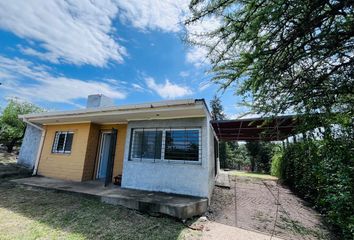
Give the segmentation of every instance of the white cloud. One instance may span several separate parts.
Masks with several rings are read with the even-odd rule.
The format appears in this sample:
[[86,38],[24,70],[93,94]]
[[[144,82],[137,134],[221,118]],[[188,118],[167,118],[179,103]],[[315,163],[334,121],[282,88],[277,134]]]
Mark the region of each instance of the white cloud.
[[[217,38],[212,39],[208,39],[208,42],[205,42],[205,38],[203,36],[207,33],[214,31],[221,26],[221,20],[218,18],[211,17],[213,18],[202,19],[204,20],[191,24],[186,27],[187,36],[190,41],[195,42],[203,43],[208,46],[211,45],[217,41]],[[198,68],[205,65],[210,64],[210,62],[207,57],[209,52],[207,48],[203,46],[193,46],[188,49],[186,57],[186,62],[194,64],[194,66]]]
[[87,95],[99,93],[115,99],[122,99],[126,97],[126,93],[117,85],[94,81],[86,81],[78,79],[70,78],[63,76],[57,76],[51,73],[51,69],[41,65],[36,65],[28,61],[16,58],[17,59],[12,59],[0,56],[0,75],[3,76],[1,90],[3,90],[9,94],[13,94],[21,98],[25,98],[33,100],[42,100],[52,102],[67,103],[75,105],[74,100],[86,98]]
[[179,77],[180,76],[184,78],[189,76],[191,74],[187,71],[182,71],[179,73]]
[[[126,48],[121,44],[127,44],[119,34],[119,29],[113,28],[113,24],[118,18],[123,24],[128,24],[142,31],[159,30],[166,32],[180,32],[183,28],[183,22],[189,12],[188,5],[190,0],[110,0],[93,1],[87,0],[53,0],[49,1],[31,0],[24,1],[15,0],[11,1],[0,1],[0,28],[11,32],[28,41],[18,46],[19,50],[24,54],[57,64],[64,63],[79,65],[91,65],[104,68],[110,62],[122,63],[128,54]],[[198,23],[187,26],[186,31],[192,40],[198,39],[201,34],[217,28],[220,24],[220,19],[210,18]],[[194,46],[188,49],[186,55],[186,61],[197,67],[201,67],[210,63],[206,57],[208,51],[204,48]]]
[[141,85],[134,83],[130,84],[132,85],[133,89],[140,92],[144,91],[144,89]]
[[191,47],[187,52],[186,58],[187,62],[192,64],[196,67],[199,68],[209,63],[209,59],[208,61],[207,56],[208,52],[207,49],[197,46],[193,46],[195,47]]
[[155,92],[160,96],[165,99],[173,99],[190,95],[194,92],[188,87],[179,85],[172,83],[167,79],[166,80],[164,84],[159,84],[155,82],[154,78],[150,77],[145,77],[146,85],[147,83],[148,88]]
[[86,64],[101,67],[105,66],[111,61],[121,63],[127,54],[126,49],[119,43],[123,42],[118,30],[114,29],[113,22],[118,19],[142,31],[155,30],[161,30],[167,32],[181,32],[183,19],[188,11],[189,0],[148,0],[144,1],[138,0],[102,0],[98,1],[82,0],[53,0],[49,1],[33,0],[22,1],[18,0],[12,1],[0,1],[0,28],[10,31],[18,36],[27,40],[28,46],[19,46],[20,52],[54,63],[66,63],[78,65]]
[[204,81],[200,83],[199,86],[199,91],[203,91],[210,87],[211,85],[212,87],[212,83],[209,81]]
[[79,65],[88,64],[101,67],[106,65],[108,61],[122,62],[124,54],[126,56],[126,50],[116,42],[113,36],[114,30],[112,27],[112,22],[118,11],[118,6],[109,0],[99,1],[70,0],[66,1],[56,0],[50,1],[30,0],[24,1],[14,0],[12,1],[0,1],[0,27],[12,32],[22,38],[38,41],[38,45],[34,47],[22,47],[22,52],[48,60],[55,63],[62,62]]
[[186,14],[188,10],[188,7],[190,0],[143,0],[145,1],[137,0],[117,0],[118,7],[121,12],[119,12],[119,17],[123,22],[127,22],[131,24],[136,28],[143,30],[160,30],[168,32],[177,32],[181,30],[181,25]]

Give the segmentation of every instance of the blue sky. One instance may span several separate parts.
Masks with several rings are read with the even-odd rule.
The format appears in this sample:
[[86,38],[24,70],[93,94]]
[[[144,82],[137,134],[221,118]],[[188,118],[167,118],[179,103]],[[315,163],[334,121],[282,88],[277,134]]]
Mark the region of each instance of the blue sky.
[[[188,13],[188,0],[163,1],[153,0],[141,1],[137,0],[117,1],[111,0],[94,2],[81,0],[54,1],[44,1],[29,0],[25,1],[0,1],[0,83],[0,106],[5,106],[7,98],[16,97],[36,104],[50,110],[75,109],[85,107],[87,94],[101,93],[114,99],[117,105],[170,99],[193,98],[205,98],[208,103],[219,87],[209,82],[210,76],[205,73],[209,66],[205,56],[205,50],[195,47],[187,47],[181,40],[184,28],[181,23]],[[244,113],[246,109],[237,105],[241,98],[233,96],[233,88],[223,94],[219,93],[223,102],[226,114],[231,117]],[[214,23],[209,22],[205,25],[212,28]]]

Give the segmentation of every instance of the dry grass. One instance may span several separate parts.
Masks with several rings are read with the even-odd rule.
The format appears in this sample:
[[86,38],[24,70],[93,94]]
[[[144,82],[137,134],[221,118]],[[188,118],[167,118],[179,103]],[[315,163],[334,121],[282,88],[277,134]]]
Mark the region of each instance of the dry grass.
[[104,204],[94,199],[68,194],[36,189],[25,188],[6,181],[0,184],[0,239],[184,239],[187,235],[194,234],[187,230],[184,225],[174,219],[164,217],[158,218],[154,217],[121,207]]
[[16,162],[16,155],[12,153],[8,153],[1,149],[0,150],[0,163],[5,165],[6,164],[15,164]]
[[228,173],[235,176],[242,177],[255,178],[267,180],[277,180],[278,178],[274,176],[269,175],[269,174],[256,173],[240,171],[233,170],[235,171],[229,171]]
[[[97,200],[81,196],[64,193],[60,193],[52,191],[29,188],[10,182],[10,178],[0,179],[0,240],[15,239],[155,239],[191,239],[199,234],[187,228],[180,222],[175,219],[164,217],[154,217],[121,207],[105,204]],[[0,154],[0,163],[4,165],[9,164],[14,164],[14,157],[4,154]]]

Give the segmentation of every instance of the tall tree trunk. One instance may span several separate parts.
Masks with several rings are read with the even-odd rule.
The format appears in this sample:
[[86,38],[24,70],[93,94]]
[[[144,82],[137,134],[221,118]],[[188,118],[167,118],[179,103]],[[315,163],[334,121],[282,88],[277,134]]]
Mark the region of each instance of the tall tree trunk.
[[9,153],[11,153],[12,152],[15,145],[19,140],[23,139],[23,138],[25,134],[26,128],[24,128],[24,129],[21,136],[17,138],[12,139],[11,141],[6,144],[7,150],[5,150]]

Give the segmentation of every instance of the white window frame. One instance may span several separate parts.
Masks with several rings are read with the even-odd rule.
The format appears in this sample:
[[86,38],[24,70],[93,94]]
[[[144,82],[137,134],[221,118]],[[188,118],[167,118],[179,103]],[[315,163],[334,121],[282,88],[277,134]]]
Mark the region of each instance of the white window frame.
[[[202,143],[201,128],[133,128],[132,133],[131,140],[129,148],[129,160],[132,161],[156,162],[176,163],[185,164],[185,163],[192,164],[201,164],[202,160]],[[173,130],[178,130],[182,131],[189,130],[197,130],[198,132],[198,161],[188,160],[182,160],[166,159],[165,156],[166,131],[175,131]],[[133,151],[132,146],[134,142],[135,138],[135,132],[138,132],[136,131],[140,132],[145,131],[143,132],[150,131],[162,131],[161,148],[161,154],[160,158],[134,158],[133,155]]]
[[[130,145],[130,157],[129,159],[133,161],[147,161],[152,162],[161,161],[162,155],[158,158],[154,159],[155,158],[135,158],[133,157],[133,153],[132,144],[134,143],[135,137],[135,132],[146,132],[148,131],[153,132],[160,131],[162,132],[161,145],[162,147],[163,141],[164,129],[156,128],[135,128],[137,129],[133,129],[131,138],[132,138]],[[161,152],[162,154],[162,150],[161,148]]]
[[[53,141],[52,149],[51,153],[54,154],[69,154],[71,153],[71,149],[70,151],[65,151],[65,149],[67,137],[68,134],[73,134],[73,138],[72,143],[73,145],[74,137],[74,132],[72,131],[56,131],[55,134],[54,143]],[[59,137],[61,134],[65,134],[64,142],[62,150],[56,150],[58,145]],[[71,148],[72,150],[72,145]]]

